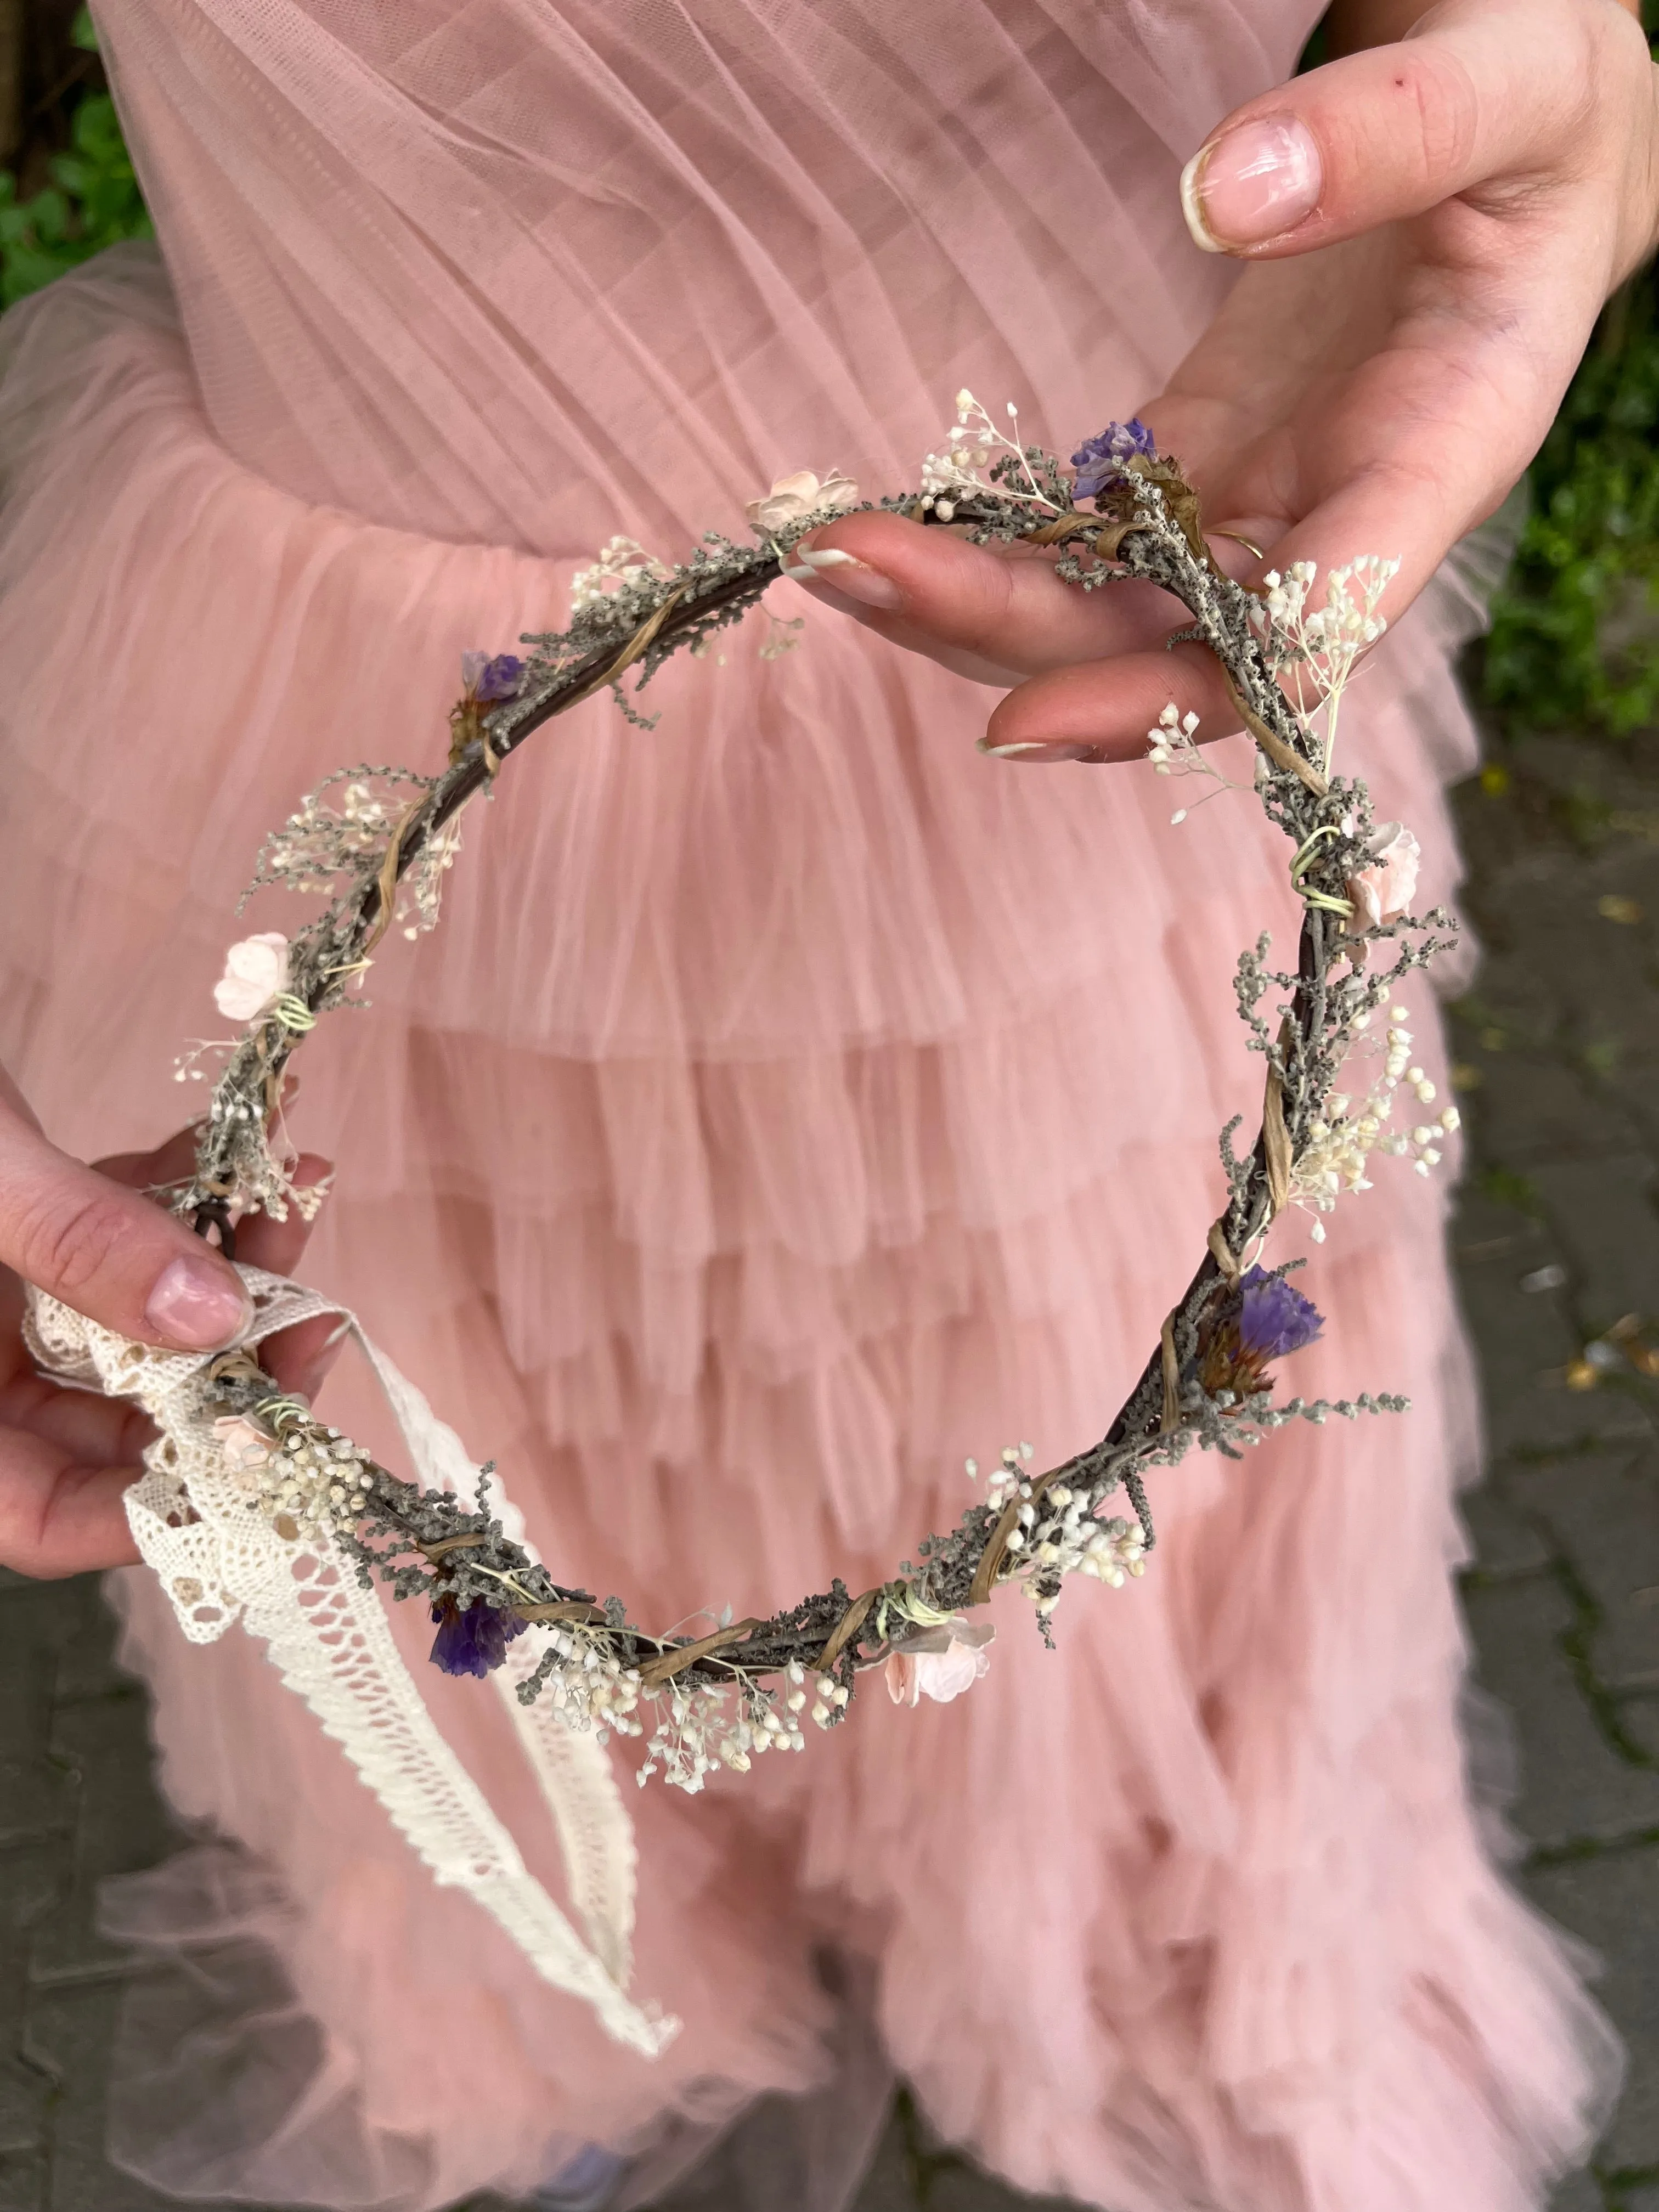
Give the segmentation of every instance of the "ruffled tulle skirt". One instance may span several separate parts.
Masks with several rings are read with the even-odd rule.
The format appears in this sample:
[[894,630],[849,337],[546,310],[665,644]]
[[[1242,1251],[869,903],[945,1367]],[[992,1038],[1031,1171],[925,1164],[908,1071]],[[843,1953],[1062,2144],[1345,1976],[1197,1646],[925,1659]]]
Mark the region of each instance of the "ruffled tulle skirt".
[[[1610,2071],[1606,2043],[1562,1949],[1492,1871],[1471,1810],[1455,1717],[1465,1656],[1449,1577],[1462,1551],[1451,1491],[1472,1462],[1471,1386],[1441,1251],[1443,1190],[1384,1162],[1373,1192],[1344,1202],[1306,1282],[1330,1322],[1292,1377],[1303,1395],[1405,1390],[1409,1416],[1283,1434],[1237,1466],[1194,1460],[1156,1486],[1162,1540],[1144,1582],[1068,1593],[1048,1653],[1018,1600],[1000,1607],[992,1670],[965,1699],[910,1711],[866,1694],[848,1728],[690,1799],[642,1791],[636,1984],[686,2023],[654,2064],[610,2045],[577,2004],[546,1989],[466,1898],[434,1887],[343,1759],[246,1638],[190,1649],[141,1571],[118,1578],[129,1658],[151,1685],[167,1793],[221,1841],[123,1887],[112,1915],[171,1966],[142,1999],[115,2098],[116,2154],[167,2190],[372,2212],[428,2212],[477,2187],[523,2188],[593,2142],[664,2171],[757,2095],[817,2090],[813,2202],[830,2212],[850,2192],[890,2068],[908,2078],[933,2126],[1024,2187],[1137,2212],[1522,2212],[1583,2140]],[[1287,947],[1297,922],[1282,851],[1241,796],[1170,826],[1170,787],[1141,770],[1021,770],[975,756],[988,695],[812,611],[799,652],[763,660],[756,624],[658,679],[649,732],[598,702],[538,737],[471,819],[437,934],[382,954],[368,1013],[336,1017],[307,1045],[294,1133],[340,1170],[307,1273],[353,1307],[480,1456],[494,1456],[549,1561],[658,1625],[886,1575],[969,1496],[963,1459],[1027,1437],[1050,1459],[1100,1434],[1143,1362],[1219,1204],[1217,1129],[1259,1109],[1260,1072],[1231,1015],[1232,961],[1265,923]],[[301,919],[273,899],[234,921],[260,836],[337,765],[441,761],[459,653],[562,622],[570,564],[410,536],[303,503],[229,459],[204,427],[160,272],[143,253],[112,256],[7,321],[0,414],[4,1055],[58,1139],[88,1154],[155,1140],[183,1118],[173,1055],[216,1025],[210,990],[232,936]],[[1441,606],[1419,609],[1353,695],[1353,761],[1425,845],[1430,897],[1454,886],[1440,781],[1468,763]],[[450,1736],[550,1882],[557,1854],[495,1699],[426,1671]],[[1408,992],[1425,1062],[1434,1015]],[[350,1377],[326,1401],[360,1419]]]

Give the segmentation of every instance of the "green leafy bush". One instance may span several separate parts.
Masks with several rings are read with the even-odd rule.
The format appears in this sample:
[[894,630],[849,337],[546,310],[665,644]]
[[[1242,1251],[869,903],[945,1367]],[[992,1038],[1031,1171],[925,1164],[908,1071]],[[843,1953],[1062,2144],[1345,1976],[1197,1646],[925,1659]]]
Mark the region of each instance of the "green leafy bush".
[[[15,174],[0,171],[0,304],[8,305],[33,292],[104,248],[123,240],[154,235],[111,99],[100,91],[82,98],[72,118],[70,149],[51,156],[48,185],[22,199]],[[71,33],[76,45],[95,50],[97,37],[84,7]]]
[[1488,698],[1529,724],[1595,723],[1619,733],[1659,722],[1659,316],[1654,272],[1635,277],[1610,304],[1530,475],[1532,505],[1509,576],[1497,600],[1485,659]]

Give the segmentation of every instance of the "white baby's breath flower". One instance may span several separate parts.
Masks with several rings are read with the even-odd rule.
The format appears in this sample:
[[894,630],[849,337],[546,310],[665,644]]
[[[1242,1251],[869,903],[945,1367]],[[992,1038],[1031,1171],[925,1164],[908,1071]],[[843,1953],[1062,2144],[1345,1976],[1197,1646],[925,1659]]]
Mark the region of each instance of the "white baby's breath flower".
[[288,938],[279,932],[257,933],[232,945],[228,951],[224,972],[214,989],[215,1003],[221,1015],[232,1021],[250,1022],[261,1017],[289,987],[289,946]]
[[[1436,1097],[1436,1087],[1421,1066],[1409,1063],[1413,1034],[1407,1025],[1407,1008],[1399,1004],[1390,1007],[1382,1072],[1358,1104],[1348,1093],[1331,1091],[1308,1125],[1307,1139],[1291,1170],[1291,1202],[1313,1217],[1330,1213],[1340,1195],[1371,1189],[1368,1170],[1371,1153],[1410,1160],[1417,1171],[1425,1176],[1441,1161],[1443,1140],[1457,1131],[1461,1121],[1455,1108],[1445,1109],[1436,1121],[1424,1121],[1407,1130],[1389,1127],[1402,1085],[1426,1106]],[[1316,1218],[1310,1224],[1315,1242],[1323,1242],[1323,1226]]]
[[834,468],[823,480],[813,471],[798,471],[776,480],[767,495],[748,503],[744,512],[754,528],[768,533],[778,532],[825,510],[842,511],[860,504],[860,495],[858,485]]
[[1276,673],[1285,678],[1298,714],[1308,726],[1322,708],[1325,717],[1322,766],[1328,775],[1335,743],[1337,716],[1342,693],[1361,656],[1382,636],[1387,625],[1379,610],[1382,599],[1401,563],[1367,555],[1328,573],[1324,608],[1310,610],[1310,600],[1317,574],[1314,562],[1304,560],[1265,574],[1262,595],[1253,599],[1249,618]]
[[[967,498],[988,495],[1001,501],[1030,506],[1048,514],[1058,513],[1054,502],[1040,489],[1018,434],[1010,435],[999,427],[984,407],[965,386],[957,393],[957,417],[939,451],[925,455],[921,469],[921,505],[946,524],[956,519],[959,502]],[[1017,464],[1024,483],[1007,479],[994,484],[985,472],[996,461],[1012,459]],[[1018,433],[1018,409],[1010,401],[1006,413]]]
[[[1158,725],[1147,730],[1148,760],[1159,775],[1197,775],[1217,787],[1205,797],[1214,797],[1222,790],[1244,790],[1249,787],[1236,784],[1212,764],[1195,743],[1200,717],[1189,710],[1183,715],[1176,702],[1169,702],[1161,711]],[[1185,821],[1191,809],[1182,807],[1170,817],[1173,825]]]
[[630,538],[615,535],[600,550],[593,564],[574,574],[571,585],[573,617],[645,582],[665,582],[671,580],[673,571]]

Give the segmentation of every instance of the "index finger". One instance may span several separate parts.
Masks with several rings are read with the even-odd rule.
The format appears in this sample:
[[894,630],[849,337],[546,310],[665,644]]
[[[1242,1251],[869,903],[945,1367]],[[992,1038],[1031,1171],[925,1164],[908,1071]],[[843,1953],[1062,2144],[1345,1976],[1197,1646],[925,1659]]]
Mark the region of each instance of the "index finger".
[[[862,512],[815,532],[810,550],[848,556],[848,564],[819,569],[817,581],[856,598],[865,623],[900,643],[911,642],[905,632],[920,632],[936,647],[1026,676],[1134,648],[1166,635],[1182,617],[1180,605],[1152,585],[1124,580],[1087,593],[1056,577],[1051,559],[1030,548],[991,550],[951,532],[890,514]],[[888,588],[889,598],[875,595],[865,580],[874,577]]]

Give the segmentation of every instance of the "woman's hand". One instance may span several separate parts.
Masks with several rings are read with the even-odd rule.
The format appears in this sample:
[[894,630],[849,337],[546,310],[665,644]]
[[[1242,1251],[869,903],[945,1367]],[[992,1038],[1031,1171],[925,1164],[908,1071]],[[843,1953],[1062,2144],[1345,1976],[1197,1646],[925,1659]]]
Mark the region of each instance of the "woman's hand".
[[[245,1291],[227,1261],[140,1192],[173,1182],[190,1170],[194,1140],[185,1132],[155,1153],[111,1158],[91,1169],[52,1146],[16,1090],[0,1071],[0,1563],[29,1576],[58,1577],[135,1559],[121,1494],[141,1474],[140,1455],[155,1431],[137,1407],[47,1382],[36,1376],[21,1338],[24,1281],[32,1282],[112,1330],[171,1349],[215,1350],[235,1339],[252,1315]],[[275,1340],[269,1363],[286,1387],[310,1394],[327,1366],[330,1325],[307,1322]],[[256,1219],[244,1228],[238,1256],[273,1272],[288,1273],[297,1262],[309,1231],[294,1213],[285,1224]],[[314,1183],[327,1170],[324,1161],[301,1160],[296,1179]]]
[[[1182,179],[1189,224],[1205,246],[1249,262],[1224,307],[1143,416],[1201,491],[1208,530],[1233,530],[1268,550],[1273,568],[1312,559],[1322,570],[1369,553],[1402,560],[1384,609],[1395,618],[1458,538],[1499,505],[1541,441],[1606,295],[1652,250],[1659,227],[1659,109],[1645,39],[1619,0],[1442,0],[1396,42],[1348,54],[1238,108],[1207,139]],[[1161,647],[1180,616],[1152,588],[1129,583],[1086,596],[1057,581],[1044,559],[1004,556],[894,517],[861,515],[820,531],[813,545],[853,556],[811,588],[888,636],[1012,691],[992,714],[985,748],[1024,761],[1136,757],[1166,701],[1200,714],[1206,737],[1237,726],[1212,659],[1200,647]],[[1223,539],[1215,549],[1241,576],[1258,573],[1251,556]],[[1376,10],[1410,15],[1409,0],[1369,0]]]

